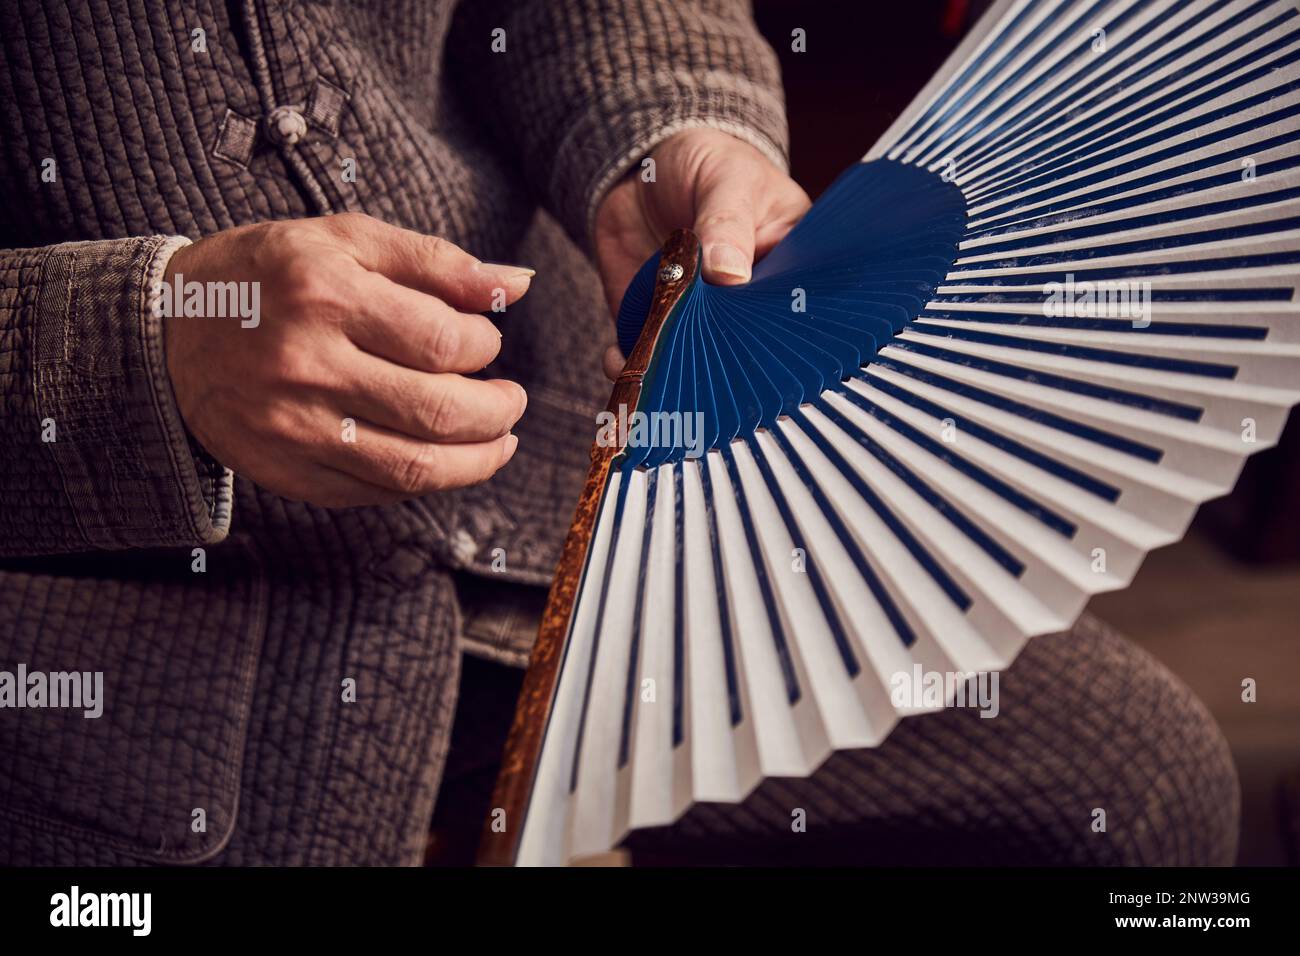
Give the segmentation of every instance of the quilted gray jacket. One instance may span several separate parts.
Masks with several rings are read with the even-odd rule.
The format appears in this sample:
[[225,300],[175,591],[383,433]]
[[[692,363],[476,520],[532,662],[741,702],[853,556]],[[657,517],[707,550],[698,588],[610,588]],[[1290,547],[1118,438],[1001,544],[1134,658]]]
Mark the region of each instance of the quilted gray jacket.
[[[498,582],[546,583],[584,471],[595,411],[606,395],[598,357],[613,336],[596,278],[582,252],[602,193],[661,138],[688,125],[713,125],[743,137],[782,163],[785,132],[776,66],[740,0],[592,0],[336,2],[25,0],[0,13],[0,555],[0,863],[416,863],[438,783],[455,701],[463,619],[450,572],[494,573]],[[539,271],[530,294],[505,316],[500,374],[518,378],[531,393],[516,459],[486,486],[389,507],[329,511],[280,499],[228,471],[187,437],[166,376],[159,323],[142,304],[179,236],[197,238],[241,223],[353,210],[454,241],[484,259],[528,263]],[[5,702],[4,674],[102,673],[102,714]],[[278,142],[263,120],[277,106],[300,112],[308,133],[296,143]],[[339,175],[344,159],[355,161],[356,182]]]

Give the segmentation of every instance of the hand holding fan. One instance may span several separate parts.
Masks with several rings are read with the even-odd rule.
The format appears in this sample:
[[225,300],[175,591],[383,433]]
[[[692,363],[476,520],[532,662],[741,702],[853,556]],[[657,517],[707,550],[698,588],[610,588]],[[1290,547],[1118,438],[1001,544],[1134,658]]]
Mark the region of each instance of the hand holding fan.
[[497,791],[506,829],[487,824],[483,857],[490,862],[558,863],[611,848],[631,829],[670,823],[695,801],[740,801],[765,776],[807,776],[836,748],[877,746],[901,717],[935,708],[890,694],[897,674],[1001,670],[1030,637],[1067,630],[1092,594],[1128,585],[1147,551],[1179,539],[1200,503],[1230,490],[1246,455],[1274,444],[1300,391],[1300,319],[1294,302],[1300,258],[1300,23],[1294,3],[1023,0],[998,4],[870,154],[840,177],[741,287],[702,283],[695,237],[679,231],[631,282],[617,324],[628,362],[608,411],[641,427],[593,449],[593,466],[548,606]]

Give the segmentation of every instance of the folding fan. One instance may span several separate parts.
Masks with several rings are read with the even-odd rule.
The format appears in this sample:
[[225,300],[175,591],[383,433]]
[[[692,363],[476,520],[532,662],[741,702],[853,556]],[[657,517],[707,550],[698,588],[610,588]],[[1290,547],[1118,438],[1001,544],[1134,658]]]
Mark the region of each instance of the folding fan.
[[1295,302],[1300,246],[1300,22],[1295,3],[1275,0],[1006,0],[995,7],[866,158],[843,174],[741,287],[703,284],[696,239],[682,231],[631,282],[617,324],[628,363],[609,410],[650,422],[638,440],[600,441],[546,613],[508,748],[482,856],[488,861],[551,865],[612,848],[632,829],[670,823],[696,801],[741,801],[765,776],[808,776],[834,749],[877,746],[901,717],[928,709],[890,695],[894,674],[1001,670],[1031,637],[1068,630],[1092,594],[1128,585],[1147,551],[1180,538],[1199,503],[1229,491],[1247,455],[1275,443],[1300,392],[1300,323]]

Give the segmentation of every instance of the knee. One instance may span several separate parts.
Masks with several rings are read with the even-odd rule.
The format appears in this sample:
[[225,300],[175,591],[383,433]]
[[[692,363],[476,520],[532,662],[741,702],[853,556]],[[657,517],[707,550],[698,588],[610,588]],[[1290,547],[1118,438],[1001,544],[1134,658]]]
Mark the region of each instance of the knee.
[[[1225,739],[1212,716],[1186,685],[1160,663],[1094,618],[1085,617],[1071,633],[1032,644],[1025,652],[1025,667],[1055,674],[1055,706],[1067,709],[1068,719],[1057,762],[1060,778],[1040,781],[1059,796],[1056,807],[1039,806],[1031,816],[1064,863],[1114,865],[1230,865],[1236,860],[1241,794],[1235,767]],[[1060,824],[1061,813],[1075,824],[1086,814],[1087,829]],[[1013,687],[1015,666],[1007,680]]]
[[[1229,865],[1235,860],[1240,799],[1237,777],[1226,743],[1212,717],[1186,686],[1157,661],[1094,619],[1086,618],[1069,633],[1032,641],[1001,679],[999,716],[986,720],[970,709],[952,709],[903,721],[880,748],[836,753],[808,780],[767,780],[741,807],[697,806],[674,827],[629,842],[638,852],[667,849],[685,859],[720,861],[1038,865]],[[791,835],[791,808],[805,808],[809,822],[806,835]]]

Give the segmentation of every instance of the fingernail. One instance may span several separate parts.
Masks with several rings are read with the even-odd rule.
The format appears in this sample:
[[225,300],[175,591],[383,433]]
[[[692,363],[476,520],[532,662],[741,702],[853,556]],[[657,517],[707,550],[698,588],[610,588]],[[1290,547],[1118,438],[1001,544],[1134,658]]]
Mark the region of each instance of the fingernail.
[[516,420],[522,416],[527,407],[528,399],[526,390],[516,382],[516,387],[519,393],[519,409]]
[[515,264],[484,262],[480,261],[477,265],[480,267],[495,270],[503,270],[512,274],[523,274],[531,277],[536,274],[536,270],[527,266]]
[[512,433],[507,435],[504,444],[504,449],[501,461],[503,466],[513,456],[518,444],[518,437]]
[[474,267],[491,275],[495,281],[501,282],[508,292],[514,295],[521,295],[528,290],[531,278],[536,275],[536,271],[530,267],[520,265],[484,262],[477,262]]
[[706,265],[712,272],[744,280],[749,280],[751,273],[751,265],[747,256],[737,248],[727,243],[715,243],[708,247],[706,255]]

